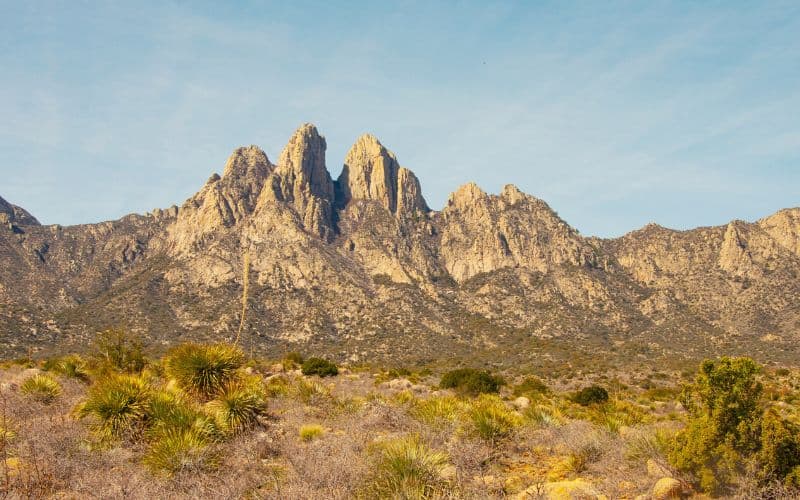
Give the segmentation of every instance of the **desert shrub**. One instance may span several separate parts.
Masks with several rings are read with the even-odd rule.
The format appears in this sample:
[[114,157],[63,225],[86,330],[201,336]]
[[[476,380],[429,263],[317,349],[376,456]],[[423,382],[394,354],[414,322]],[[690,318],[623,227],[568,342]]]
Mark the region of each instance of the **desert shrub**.
[[133,373],[141,371],[146,366],[146,361],[141,340],[121,328],[107,330],[98,334],[94,341],[94,358],[101,368],[109,367],[115,370]]
[[47,374],[36,374],[26,379],[20,386],[20,391],[38,401],[45,403],[50,403],[62,393],[61,385],[53,377]]
[[324,429],[321,425],[317,424],[304,424],[299,429],[299,436],[302,441],[311,441],[317,438],[322,436],[324,433]]
[[130,434],[143,425],[148,415],[151,388],[145,379],[139,376],[131,375],[113,375],[99,381],[93,386],[89,390],[86,400],[76,408],[77,415],[81,418],[92,417],[94,420],[90,427],[95,436],[101,443]]
[[763,387],[757,378],[761,368],[751,358],[733,358],[723,357],[716,360],[707,360],[703,362],[693,384],[685,388],[681,396],[681,402],[689,414],[688,426],[676,438],[669,456],[671,462],[679,469],[694,474],[701,489],[707,492],[721,493],[745,472],[755,470],[762,485],[776,480],[792,484],[794,475],[800,472],[800,440],[797,428],[773,411],[766,409]]
[[333,376],[338,375],[338,369],[335,363],[322,358],[312,357],[304,361],[302,365],[301,370],[304,375],[317,375],[321,377]]
[[511,434],[523,421],[522,416],[508,408],[499,397],[492,395],[482,395],[473,402],[467,414],[469,421],[469,430],[483,440],[493,443]]
[[528,376],[521,383],[514,386],[512,391],[514,396],[525,396],[535,398],[541,395],[545,395],[550,393],[548,386],[537,377],[533,376]]
[[773,479],[783,479],[789,486],[800,487],[800,427],[784,420],[774,410],[768,410],[763,415],[761,423],[760,449],[757,456],[757,460],[762,481],[767,482]]
[[9,445],[16,437],[16,433],[13,429],[13,425],[10,419],[9,419],[3,415],[0,415],[0,453],[4,453]]
[[[417,399],[412,397],[408,400],[411,404],[410,413],[416,419],[428,425],[441,428],[456,421],[462,412],[465,404],[457,398],[452,396],[436,396],[425,399]],[[406,393],[400,393],[399,396]]]
[[576,403],[582,406],[587,406],[595,404],[601,404],[607,402],[609,398],[609,394],[605,388],[595,385],[591,385],[580,390],[572,396],[572,400]]
[[176,347],[169,352],[165,359],[165,369],[168,376],[174,378],[181,388],[201,398],[209,399],[216,395],[230,382],[235,379],[237,369],[241,367],[244,361],[244,356],[240,348],[227,344],[202,345],[189,343]]
[[42,368],[46,371],[53,372],[68,378],[73,378],[85,381],[89,381],[89,373],[86,361],[78,355],[74,354],[57,358],[52,358],[45,361]]
[[538,426],[545,427],[557,427],[564,424],[567,418],[561,410],[556,404],[549,403],[545,404],[534,404],[523,410],[523,417],[528,421]]
[[279,375],[268,378],[265,384],[265,392],[268,397],[284,396],[289,394],[291,386],[288,378],[283,375]]
[[651,430],[640,428],[633,429],[624,436],[625,446],[625,455],[627,459],[639,462],[644,462],[648,459],[658,458],[660,459],[665,456],[669,449],[672,439],[674,439],[674,431],[664,428],[658,428]]
[[468,395],[476,395],[486,393],[494,393],[498,392],[500,387],[504,385],[504,381],[501,377],[493,375],[487,371],[481,371],[470,368],[462,368],[447,372],[442,377],[439,384],[441,388],[451,388]]
[[229,383],[216,398],[206,404],[206,410],[214,419],[218,428],[227,434],[235,434],[253,426],[257,422],[257,417],[263,414],[266,409],[266,393],[263,385],[258,377],[252,377],[240,380]]
[[288,353],[283,357],[282,362],[283,367],[287,370],[294,369],[301,366],[303,364],[304,360],[303,356],[298,352],[292,351]]
[[213,448],[207,434],[202,429],[177,427],[178,428],[168,427],[158,432],[152,439],[142,462],[155,472],[163,472],[171,474],[183,471],[194,471],[203,472],[216,466],[219,456]]
[[289,389],[289,394],[294,397],[307,404],[318,402],[331,399],[330,391],[323,385],[315,381],[298,378],[294,382]]
[[379,453],[371,476],[358,496],[362,498],[381,498],[426,499],[441,496],[448,490],[448,485],[442,476],[445,468],[448,464],[447,454],[430,449],[418,436],[409,436],[391,440],[378,445]]

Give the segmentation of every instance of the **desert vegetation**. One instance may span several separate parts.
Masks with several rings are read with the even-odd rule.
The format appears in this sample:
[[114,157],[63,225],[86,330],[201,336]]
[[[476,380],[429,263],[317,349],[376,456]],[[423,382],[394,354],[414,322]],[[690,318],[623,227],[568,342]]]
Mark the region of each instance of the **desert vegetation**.
[[654,372],[637,386],[601,375],[566,381],[543,373],[499,373],[467,367],[451,370],[349,365],[294,352],[271,359],[250,357],[233,344],[183,344],[153,356],[122,331],[101,334],[90,354],[35,360],[4,361],[0,374],[0,492],[11,497],[36,497],[417,498],[687,498],[694,496],[748,498],[796,498],[800,492],[799,373],[795,368],[763,368],[748,358],[714,358],[683,374]]

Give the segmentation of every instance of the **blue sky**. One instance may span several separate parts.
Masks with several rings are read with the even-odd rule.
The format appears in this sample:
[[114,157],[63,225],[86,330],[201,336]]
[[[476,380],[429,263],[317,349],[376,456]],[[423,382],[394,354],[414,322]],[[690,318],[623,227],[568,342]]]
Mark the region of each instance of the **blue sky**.
[[722,223],[735,218],[753,220],[800,201],[800,2],[783,2],[419,2],[212,2],[0,2],[0,196],[28,209],[45,223],[70,224],[103,220],[180,203],[198,189],[238,145],[258,144],[274,162],[296,126],[313,121],[328,140],[328,169],[337,177],[345,154],[358,135],[371,131],[418,175],[429,204],[439,210],[456,187],[471,180],[493,193],[509,182],[546,201],[583,234],[615,237],[652,221],[678,229]]

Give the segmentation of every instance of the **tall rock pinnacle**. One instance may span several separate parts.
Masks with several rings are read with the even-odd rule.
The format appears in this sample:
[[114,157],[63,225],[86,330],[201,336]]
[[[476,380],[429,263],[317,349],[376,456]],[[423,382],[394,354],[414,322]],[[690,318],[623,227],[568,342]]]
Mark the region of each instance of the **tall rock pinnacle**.
[[388,150],[371,134],[360,136],[347,154],[342,172],[337,182],[341,193],[340,205],[344,206],[353,199],[376,200],[395,215],[401,215],[428,210],[417,178],[411,171],[400,166],[394,154]]
[[300,216],[306,229],[326,240],[330,239],[334,233],[333,215],[334,185],[325,163],[326,141],[318,132],[315,126],[307,123],[300,126],[290,139],[280,156],[278,164],[271,181],[271,190],[268,195],[278,201],[292,203]]

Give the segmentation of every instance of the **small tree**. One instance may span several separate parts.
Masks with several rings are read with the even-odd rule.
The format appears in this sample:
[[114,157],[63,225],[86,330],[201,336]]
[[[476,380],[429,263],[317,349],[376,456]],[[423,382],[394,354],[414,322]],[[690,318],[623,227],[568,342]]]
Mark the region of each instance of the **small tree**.
[[707,492],[719,492],[747,469],[748,464],[753,465],[762,482],[780,480],[791,483],[795,474],[800,473],[800,442],[795,428],[772,410],[766,410],[762,385],[757,378],[760,368],[752,359],[723,357],[716,360],[707,360],[703,362],[693,384],[683,389],[681,402],[689,414],[688,426],[677,436],[669,457],[674,467],[697,475],[700,487]]
[[301,372],[305,375],[317,375],[321,377],[334,376],[338,374],[338,369],[334,362],[324,359],[315,357],[311,357],[304,361],[301,367]]
[[94,355],[100,362],[117,370],[134,373],[142,370],[145,366],[146,362],[141,341],[130,334],[121,328],[112,328],[99,333],[95,339],[94,344]]
[[486,393],[496,393],[505,382],[502,377],[493,375],[487,371],[481,371],[470,368],[462,368],[447,372],[442,377],[439,384],[441,388],[451,388],[468,395],[476,395]]
[[580,390],[572,397],[573,401],[583,406],[589,406],[593,404],[601,404],[607,402],[609,398],[609,394],[605,388],[595,385],[591,385]]

